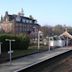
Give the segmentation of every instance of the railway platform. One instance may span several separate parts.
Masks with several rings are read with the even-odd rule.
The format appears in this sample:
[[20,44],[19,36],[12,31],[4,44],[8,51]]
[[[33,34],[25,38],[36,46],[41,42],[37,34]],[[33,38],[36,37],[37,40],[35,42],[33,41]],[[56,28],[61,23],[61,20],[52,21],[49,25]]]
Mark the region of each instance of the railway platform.
[[72,50],[72,47],[65,47],[61,48],[57,48],[53,50],[49,51],[41,52],[43,53],[38,53],[24,57],[23,57],[19,59],[13,60],[11,66],[9,62],[4,63],[0,64],[0,72],[17,72],[23,69],[25,69],[32,66],[44,61],[54,57],[62,54]]

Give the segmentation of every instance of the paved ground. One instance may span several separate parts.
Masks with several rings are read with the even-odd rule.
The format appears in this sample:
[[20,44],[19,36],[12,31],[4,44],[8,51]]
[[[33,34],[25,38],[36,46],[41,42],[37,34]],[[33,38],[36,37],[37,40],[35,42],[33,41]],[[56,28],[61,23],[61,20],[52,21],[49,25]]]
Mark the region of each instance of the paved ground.
[[12,61],[12,65],[11,66],[9,62],[1,64],[0,65],[0,72],[15,72],[19,70],[24,69],[38,63],[51,58],[58,55],[66,52],[72,50],[72,48],[70,47],[66,48],[60,48],[53,50],[44,52],[31,55],[25,57],[15,60]]

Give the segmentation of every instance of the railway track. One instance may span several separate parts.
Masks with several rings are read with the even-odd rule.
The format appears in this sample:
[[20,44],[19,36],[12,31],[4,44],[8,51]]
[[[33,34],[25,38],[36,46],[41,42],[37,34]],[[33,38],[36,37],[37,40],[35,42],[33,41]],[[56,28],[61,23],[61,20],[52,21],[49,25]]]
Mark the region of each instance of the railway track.
[[19,71],[20,72],[72,72],[72,51],[68,51],[70,52],[67,52],[63,54],[59,55],[55,57],[45,61],[38,64],[30,67],[26,69]]

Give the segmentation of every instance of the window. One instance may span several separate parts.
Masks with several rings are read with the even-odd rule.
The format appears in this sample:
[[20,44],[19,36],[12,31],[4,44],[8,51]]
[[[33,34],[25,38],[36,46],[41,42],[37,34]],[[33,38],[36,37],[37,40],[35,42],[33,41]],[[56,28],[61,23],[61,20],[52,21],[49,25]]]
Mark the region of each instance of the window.
[[54,40],[58,40],[58,37],[54,37]]
[[32,20],[31,20],[28,22],[32,23]]
[[29,20],[26,20],[26,23],[29,23]]
[[61,40],[61,38],[59,37],[53,37],[55,41],[56,40]]
[[53,39],[53,37],[51,37],[48,39],[52,41]]
[[16,21],[20,22],[21,20],[21,18],[20,17],[16,17]]
[[35,24],[37,24],[37,21],[34,21]]
[[23,20],[21,21],[25,23],[27,21],[25,19],[21,19]]
[[23,26],[26,28],[26,25]]

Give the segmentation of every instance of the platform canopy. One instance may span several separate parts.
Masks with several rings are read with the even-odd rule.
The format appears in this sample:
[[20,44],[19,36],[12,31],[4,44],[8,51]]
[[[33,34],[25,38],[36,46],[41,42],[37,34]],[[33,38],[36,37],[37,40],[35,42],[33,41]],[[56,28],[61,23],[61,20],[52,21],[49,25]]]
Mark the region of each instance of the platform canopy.
[[67,37],[71,39],[72,39],[72,35],[69,33],[67,32],[69,31],[66,31],[60,35],[60,37],[63,36]]

